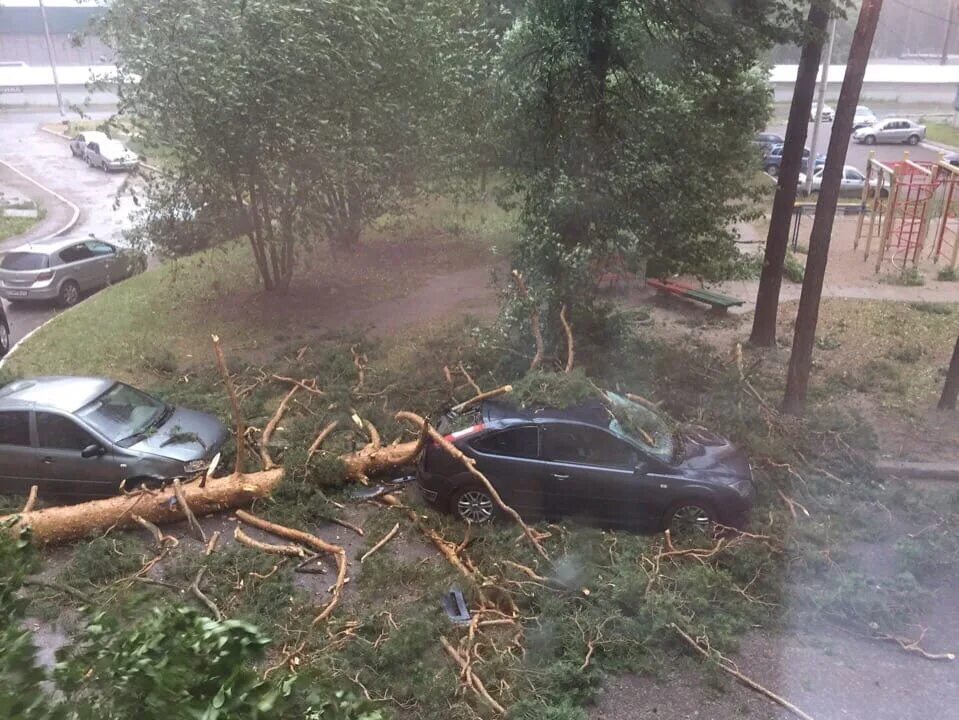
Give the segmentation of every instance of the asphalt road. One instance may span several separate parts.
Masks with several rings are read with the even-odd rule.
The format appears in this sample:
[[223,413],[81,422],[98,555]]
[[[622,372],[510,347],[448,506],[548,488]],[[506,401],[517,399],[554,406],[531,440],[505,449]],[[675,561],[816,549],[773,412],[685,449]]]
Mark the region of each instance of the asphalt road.
[[[903,144],[879,144],[872,146],[852,142],[850,137],[845,164],[854,166],[864,172],[866,167],[870,151],[876,150],[876,159],[882,162],[888,162],[902,160],[904,151],[908,150],[910,159],[914,161],[937,161],[940,151],[935,147],[921,143],[916,146],[910,146]],[[828,147],[832,129],[832,123],[822,122],[817,140],[817,154],[825,155]],[[785,124],[774,124],[769,127],[768,131],[784,136],[786,128]],[[813,131],[813,123],[809,123],[807,134],[806,146],[810,147]]]
[[[104,240],[118,240],[135,205],[127,192],[118,194],[129,176],[122,174],[109,174],[91,168],[71,154],[67,141],[39,130],[39,124],[58,121],[60,116],[54,112],[6,112],[0,115],[0,159],[59,194],[80,208],[79,220],[65,236],[85,237],[91,233]],[[0,165],[0,189],[6,188],[40,203],[47,211],[47,218],[27,234],[0,246],[0,252],[9,249],[9,245],[43,237],[62,227],[74,213],[72,208]],[[11,330],[11,341],[15,342],[57,313],[59,309],[53,304],[17,304],[6,308]]]

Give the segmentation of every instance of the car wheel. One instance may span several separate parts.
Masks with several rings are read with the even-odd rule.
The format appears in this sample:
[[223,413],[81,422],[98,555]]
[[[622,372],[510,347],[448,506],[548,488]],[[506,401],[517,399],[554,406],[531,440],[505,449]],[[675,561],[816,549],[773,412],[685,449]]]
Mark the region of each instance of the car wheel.
[[166,484],[165,481],[152,477],[134,477],[136,478],[125,479],[122,484],[122,490],[129,492],[134,490],[143,489],[155,491],[162,490]]
[[775,165],[770,165],[765,168],[766,173],[773,177],[778,177],[778,167]]
[[10,349],[10,339],[9,328],[5,322],[0,322],[0,357],[6,356]]
[[870,145],[875,145],[876,143],[876,137],[872,135],[867,135],[864,139],[865,144]]
[[66,280],[61,286],[59,293],[59,300],[61,304],[66,307],[70,307],[76,304],[80,298],[80,289],[78,284],[72,280]]
[[666,514],[664,525],[670,532],[673,537],[687,537],[708,536],[712,535],[717,516],[711,504],[705,501],[692,499],[674,504]]
[[470,523],[483,524],[492,521],[496,515],[496,506],[488,491],[484,488],[479,486],[467,486],[454,493],[451,502],[451,510],[460,519]]
[[908,144],[913,146],[918,144],[920,142],[920,138],[918,135],[912,134],[908,139]]

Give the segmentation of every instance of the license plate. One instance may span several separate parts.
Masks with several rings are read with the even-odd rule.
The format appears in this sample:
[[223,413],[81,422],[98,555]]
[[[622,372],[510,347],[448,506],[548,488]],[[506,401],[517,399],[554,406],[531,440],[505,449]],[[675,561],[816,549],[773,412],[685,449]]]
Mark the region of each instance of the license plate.
[[29,294],[27,290],[8,290],[7,292],[8,296],[13,297],[25,297]]

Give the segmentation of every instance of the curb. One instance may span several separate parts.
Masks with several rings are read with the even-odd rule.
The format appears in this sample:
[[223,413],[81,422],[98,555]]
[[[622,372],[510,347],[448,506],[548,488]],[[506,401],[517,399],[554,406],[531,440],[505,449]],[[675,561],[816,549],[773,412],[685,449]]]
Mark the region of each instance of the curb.
[[[42,125],[38,127],[41,131],[62,139],[69,140],[73,140],[70,136],[47,128]],[[161,175],[164,173],[159,168],[150,164],[141,161],[139,164],[139,168],[144,168],[150,172]]]
[[959,152],[959,147],[952,146],[941,143],[925,140],[920,143],[920,147],[930,150],[945,152]]
[[1,164],[23,178],[43,191],[53,196],[73,209],[73,214],[70,220],[66,224],[56,231],[40,239],[40,241],[51,239],[67,232],[77,223],[80,215],[80,208],[75,204],[60,194],[48,187],[42,184],[31,177],[5,161],[0,160]]
[[907,461],[881,461],[876,463],[876,469],[886,476],[892,478],[922,480],[934,480],[959,482],[959,467],[954,463],[934,463]]

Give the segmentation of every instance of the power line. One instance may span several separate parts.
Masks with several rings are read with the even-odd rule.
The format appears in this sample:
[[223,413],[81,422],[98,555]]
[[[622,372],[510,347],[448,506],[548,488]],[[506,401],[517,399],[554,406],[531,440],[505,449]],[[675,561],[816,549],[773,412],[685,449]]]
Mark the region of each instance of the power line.
[[904,0],[893,0],[899,5],[906,8],[915,13],[953,25],[959,24],[959,20],[950,20],[950,18],[938,15],[925,10],[923,10],[914,6],[910,3],[904,2]]

